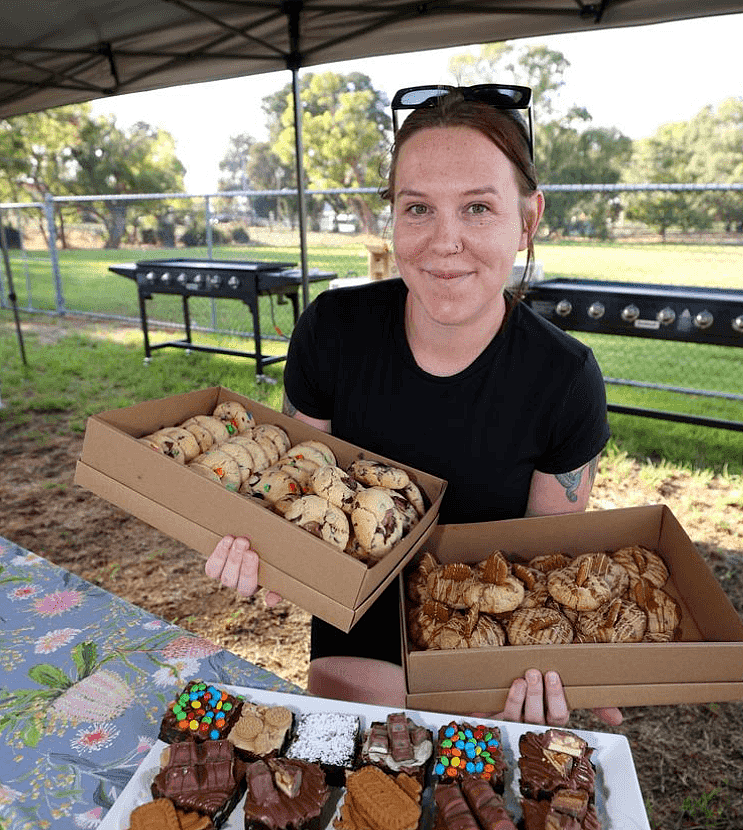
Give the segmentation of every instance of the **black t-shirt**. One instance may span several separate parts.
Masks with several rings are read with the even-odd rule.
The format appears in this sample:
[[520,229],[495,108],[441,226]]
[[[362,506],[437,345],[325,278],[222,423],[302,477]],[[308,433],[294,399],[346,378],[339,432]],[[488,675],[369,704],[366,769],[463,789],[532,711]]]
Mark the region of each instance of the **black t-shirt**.
[[[609,438],[603,377],[590,349],[522,304],[517,304],[491,343],[469,367],[454,376],[438,377],[423,371],[416,363],[405,337],[404,314],[407,288],[400,279],[326,291],[304,310],[292,336],[284,374],[287,399],[303,414],[331,422],[332,434],[359,446],[448,480],[440,515],[440,523],[478,522],[521,517],[525,512],[533,470],[557,474],[577,469],[599,453]],[[365,656],[401,663],[397,582],[393,583],[347,635],[318,619],[313,619],[311,658],[333,655]]]

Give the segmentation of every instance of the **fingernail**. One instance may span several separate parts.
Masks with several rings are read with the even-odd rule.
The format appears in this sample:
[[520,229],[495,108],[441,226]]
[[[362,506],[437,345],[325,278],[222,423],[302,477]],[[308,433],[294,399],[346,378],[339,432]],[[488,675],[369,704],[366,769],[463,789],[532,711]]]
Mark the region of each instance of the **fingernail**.
[[550,671],[545,674],[545,679],[547,683],[551,686],[558,686],[560,682],[559,676],[555,671]]
[[536,670],[528,670],[525,676],[528,683],[534,684],[539,683],[541,678],[540,673]]
[[242,537],[238,537],[234,543],[235,550],[241,555],[245,554],[250,548],[250,544],[248,540]]

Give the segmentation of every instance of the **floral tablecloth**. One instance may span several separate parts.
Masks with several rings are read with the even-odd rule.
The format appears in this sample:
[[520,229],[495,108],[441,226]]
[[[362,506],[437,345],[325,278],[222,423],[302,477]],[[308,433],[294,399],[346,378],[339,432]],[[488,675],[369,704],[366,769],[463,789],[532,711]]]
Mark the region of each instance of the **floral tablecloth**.
[[160,719],[170,699],[192,678],[299,694],[299,688],[227,651],[157,617],[0,537],[0,812],[0,830],[43,830],[47,828],[96,828],[156,740]]

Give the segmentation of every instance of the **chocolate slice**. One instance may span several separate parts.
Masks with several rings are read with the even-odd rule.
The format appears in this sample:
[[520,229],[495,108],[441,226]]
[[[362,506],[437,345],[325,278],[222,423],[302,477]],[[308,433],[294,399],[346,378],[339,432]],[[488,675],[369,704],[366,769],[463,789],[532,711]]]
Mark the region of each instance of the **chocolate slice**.
[[246,781],[247,787],[244,808],[246,830],[279,830],[312,827],[321,813],[330,793],[325,781],[324,771],[316,764],[282,758],[273,758],[266,762],[257,760],[246,767]]

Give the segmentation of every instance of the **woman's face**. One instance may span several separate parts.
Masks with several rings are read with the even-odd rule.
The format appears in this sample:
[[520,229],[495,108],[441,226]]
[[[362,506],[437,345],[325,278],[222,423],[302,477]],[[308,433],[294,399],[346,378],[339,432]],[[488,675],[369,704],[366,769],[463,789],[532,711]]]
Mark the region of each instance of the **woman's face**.
[[[521,213],[522,203],[512,165],[499,148],[480,132],[466,127],[441,127],[422,130],[409,138],[400,149],[395,175],[393,242],[398,269],[409,290],[414,312],[439,325],[499,322],[504,310],[502,290],[511,272],[516,254],[528,245],[528,236]],[[537,209],[541,216],[541,195],[531,197]]]

